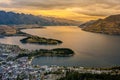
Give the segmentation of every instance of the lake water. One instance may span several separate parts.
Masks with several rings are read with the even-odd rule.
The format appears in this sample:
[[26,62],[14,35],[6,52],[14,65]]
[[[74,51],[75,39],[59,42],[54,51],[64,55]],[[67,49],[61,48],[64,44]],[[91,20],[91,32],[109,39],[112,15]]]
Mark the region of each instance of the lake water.
[[42,49],[47,48],[45,49],[60,48],[70,48],[75,51],[75,55],[72,57],[43,57],[35,58],[32,62],[32,64],[41,65],[52,65],[69,66],[95,66],[93,67],[102,66],[111,66],[120,65],[120,36],[113,36],[101,34],[92,33],[83,31],[78,27],[74,26],[52,26],[42,29],[25,29],[21,31],[34,35],[36,35],[42,37],[51,38],[61,40],[63,41],[63,44],[54,46],[37,45],[35,44],[24,44],[20,43],[20,39],[24,38],[25,37],[20,37],[18,36],[14,37],[10,37],[0,38],[0,42],[2,43],[9,44],[13,44],[18,45],[22,48],[29,49]]

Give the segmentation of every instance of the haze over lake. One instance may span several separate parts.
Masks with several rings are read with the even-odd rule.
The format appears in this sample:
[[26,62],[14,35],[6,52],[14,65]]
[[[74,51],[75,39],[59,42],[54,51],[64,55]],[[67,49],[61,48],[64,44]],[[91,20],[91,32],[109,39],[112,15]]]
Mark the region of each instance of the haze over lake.
[[120,65],[119,59],[120,57],[120,36],[113,36],[101,34],[92,33],[83,31],[78,27],[76,26],[46,26],[46,28],[40,29],[25,29],[21,31],[28,33],[29,34],[36,35],[42,37],[57,39],[63,41],[63,44],[59,45],[49,46],[33,44],[24,44],[20,43],[19,39],[25,38],[23,37],[16,36],[14,37],[10,37],[0,38],[0,42],[2,43],[9,44],[19,45],[21,48],[30,49],[30,50],[35,49],[42,49],[63,48],[69,48],[75,51],[75,55],[72,57],[43,57],[35,58],[32,63],[34,64],[43,65],[54,65],[71,66],[109,66]]

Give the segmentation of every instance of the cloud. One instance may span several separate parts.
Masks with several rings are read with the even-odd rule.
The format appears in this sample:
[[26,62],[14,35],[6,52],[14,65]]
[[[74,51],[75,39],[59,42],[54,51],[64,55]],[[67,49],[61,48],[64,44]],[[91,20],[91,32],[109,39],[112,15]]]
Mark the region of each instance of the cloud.
[[38,11],[43,10],[47,12],[49,10],[57,10],[68,11],[68,13],[71,12],[76,14],[74,15],[78,14],[76,15],[80,14],[80,15],[82,14],[88,16],[92,17],[91,16],[103,17],[114,14],[119,14],[120,12],[120,0],[1,0],[0,3],[0,8],[4,9],[8,8],[7,9],[11,10],[15,9],[15,10],[19,9],[23,10],[21,9],[31,10],[31,12],[35,10]]
[[[118,0],[28,0],[30,1],[24,0],[5,0],[3,1],[4,0],[0,1],[1,2],[3,3],[1,4],[0,5],[0,7],[6,7],[4,6],[5,4],[6,6],[7,7],[25,7],[36,8],[39,9],[37,8],[42,9],[64,9],[70,7],[82,7],[98,4],[105,4],[111,6],[119,5],[120,3],[120,1]],[[9,1],[11,4],[8,4]],[[3,4],[4,4],[3,6],[2,4]]]
[[120,14],[120,9],[119,11],[120,6],[119,5],[113,6],[112,6],[105,4],[93,4],[95,5],[90,5],[83,8],[78,8],[80,7],[76,8],[71,8],[66,10],[71,11],[81,14],[83,14],[91,16],[106,16],[116,14]]

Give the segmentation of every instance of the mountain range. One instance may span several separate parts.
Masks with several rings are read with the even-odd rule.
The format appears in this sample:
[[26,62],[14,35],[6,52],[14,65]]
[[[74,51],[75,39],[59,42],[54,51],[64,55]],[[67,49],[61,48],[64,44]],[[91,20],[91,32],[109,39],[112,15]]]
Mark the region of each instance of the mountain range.
[[83,30],[91,32],[100,33],[108,34],[113,35],[120,35],[120,14],[116,15],[112,15],[107,17],[103,19],[99,19],[94,21],[90,21],[80,25],[80,26],[82,29]]
[[18,13],[12,12],[0,11],[0,24],[3,25],[15,25],[24,24],[29,25],[27,24],[31,25],[29,24],[35,24],[43,26],[60,25],[77,25],[81,23],[77,21],[64,19],[51,17],[39,16],[35,16],[31,14]]

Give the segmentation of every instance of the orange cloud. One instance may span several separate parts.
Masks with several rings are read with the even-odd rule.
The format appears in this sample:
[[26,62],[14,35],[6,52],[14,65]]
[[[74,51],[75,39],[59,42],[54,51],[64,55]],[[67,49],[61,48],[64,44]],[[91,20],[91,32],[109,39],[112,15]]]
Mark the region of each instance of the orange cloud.
[[120,7],[119,3],[120,5],[120,0],[33,0],[35,1],[31,0],[27,1],[28,0],[1,0],[0,3],[0,9],[3,10],[9,11],[13,11],[21,13],[21,12],[24,13],[28,13],[36,15],[40,15],[56,17],[69,19],[83,21],[87,21],[92,19],[92,20],[94,19],[103,18],[110,15],[115,14],[119,14],[120,12]]

